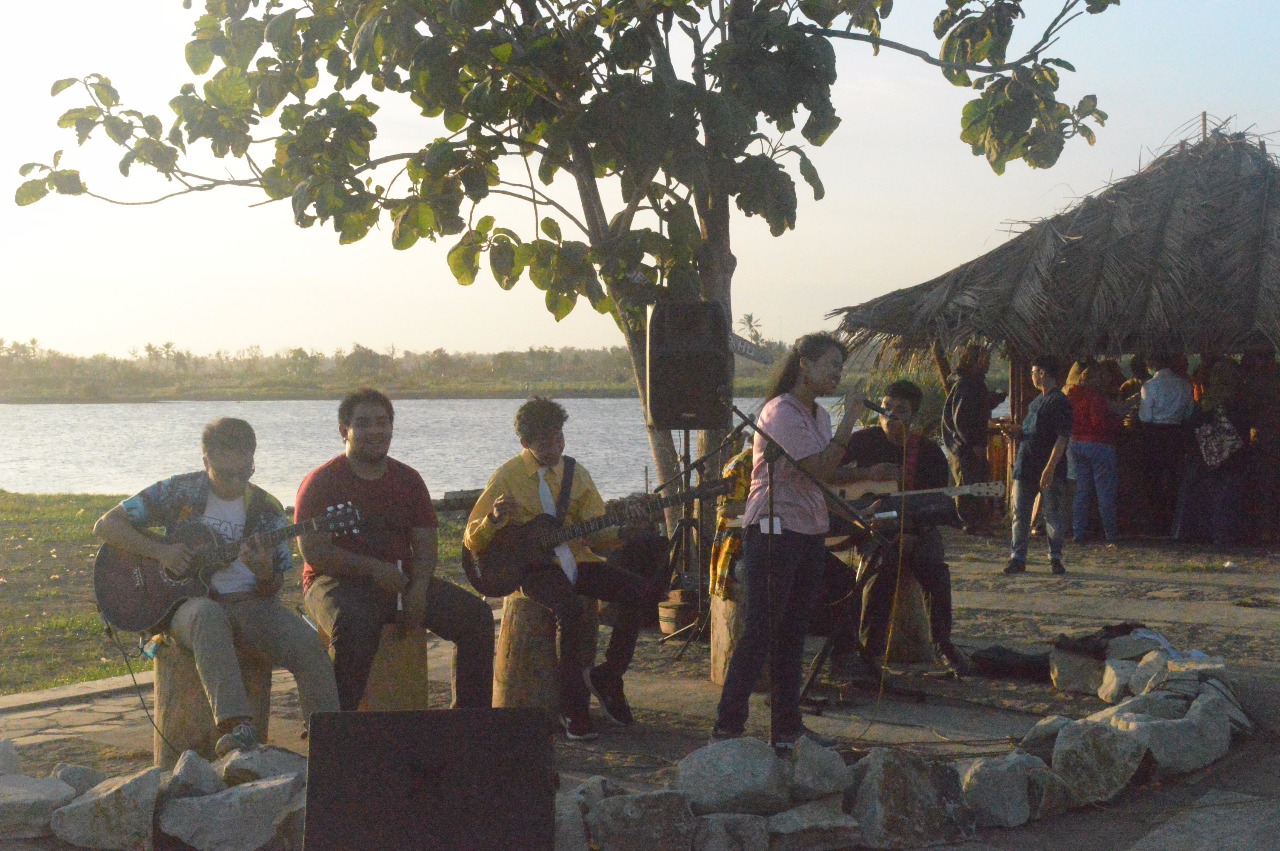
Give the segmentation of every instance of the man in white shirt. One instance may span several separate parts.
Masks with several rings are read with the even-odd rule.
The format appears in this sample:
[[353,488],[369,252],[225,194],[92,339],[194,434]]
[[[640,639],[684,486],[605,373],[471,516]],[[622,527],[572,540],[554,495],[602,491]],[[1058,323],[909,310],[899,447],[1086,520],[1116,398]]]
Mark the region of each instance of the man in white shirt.
[[1151,355],[1146,361],[1155,374],[1141,387],[1139,411],[1145,459],[1143,476],[1152,533],[1166,534],[1170,533],[1188,441],[1186,422],[1192,413],[1194,402],[1190,383],[1172,370],[1173,356],[1160,353]]

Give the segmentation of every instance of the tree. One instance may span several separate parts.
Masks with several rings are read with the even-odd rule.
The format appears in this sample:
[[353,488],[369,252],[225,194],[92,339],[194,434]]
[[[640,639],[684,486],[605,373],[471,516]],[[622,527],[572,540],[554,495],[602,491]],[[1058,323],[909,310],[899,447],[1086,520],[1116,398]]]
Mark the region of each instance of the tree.
[[[383,216],[390,217],[393,247],[406,251],[422,238],[454,240],[447,263],[461,285],[474,283],[484,260],[499,286],[510,290],[526,273],[558,320],[583,299],[614,318],[626,341],[639,394],[645,387],[644,307],[660,299],[700,298],[720,303],[731,318],[731,209],[763,217],[775,236],[796,225],[797,195],[791,165],[820,199],[823,186],[802,145],[786,140],[797,127],[805,143],[821,146],[840,124],[829,95],[836,76],[835,41],[854,41],[907,53],[939,67],[947,81],[977,91],[962,113],[961,138],[999,174],[1011,160],[1049,168],[1071,136],[1094,137],[1088,122],[1106,120],[1092,94],[1071,107],[1057,101],[1058,69],[1073,70],[1067,62],[1043,55],[1063,27],[1084,12],[1099,13],[1119,0],[1066,0],[1040,37],[1015,60],[1006,58],[1023,0],[942,0],[932,33],[942,42],[938,56],[882,37],[893,0],[207,0],[185,55],[193,73],[207,77],[201,89],[188,82],[169,104],[177,118],[166,133],[159,117],[124,107],[109,79],[98,74],[56,81],[53,94],[78,86],[89,101],[59,119],[82,143],[97,133],[124,147],[121,172],[143,163],[174,182],[173,196],[223,186],[258,186],[271,200],[288,200],[298,226],[330,223],[344,244],[362,239]],[[435,128],[411,151],[375,152],[377,99],[406,97]],[[57,152],[49,162],[23,165],[17,203],[34,203],[50,192],[98,197]],[[240,176],[212,177],[187,164],[188,146],[205,142],[214,156],[242,160]],[[488,211],[496,198],[516,198],[532,207],[532,224],[500,223]],[[674,474],[677,460],[669,434],[650,434],[658,471],[664,479]]]
[[763,344],[764,340],[761,323],[752,313],[747,313],[742,315],[739,321],[739,327],[746,336],[748,340],[754,344],[759,345]]

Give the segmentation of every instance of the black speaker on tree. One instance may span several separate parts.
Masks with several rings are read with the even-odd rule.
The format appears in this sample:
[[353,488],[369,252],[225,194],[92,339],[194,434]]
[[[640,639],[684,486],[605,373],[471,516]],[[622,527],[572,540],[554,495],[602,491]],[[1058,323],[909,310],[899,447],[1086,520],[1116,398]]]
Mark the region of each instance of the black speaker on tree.
[[732,419],[730,410],[733,355],[729,348],[729,319],[723,306],[717,303],[697,301],[675,301],[657,303],[650,314],[648,327],[647,390],[646,405],[649,423],[654,428],[672,430],[700,430],[729,428]]

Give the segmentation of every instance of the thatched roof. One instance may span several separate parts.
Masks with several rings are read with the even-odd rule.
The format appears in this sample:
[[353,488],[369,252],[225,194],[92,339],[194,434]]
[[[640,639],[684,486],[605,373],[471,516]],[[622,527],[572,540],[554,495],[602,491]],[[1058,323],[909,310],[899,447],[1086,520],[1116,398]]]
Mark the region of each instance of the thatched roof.
[[900,356],[922,351],[936,340],[949,347],[976,340],[995,343],[1007,351],[1075,356],[1153,351],[1238,352],[1268,341],[1280,342],[1280,169],[1261,143],[1239,134],[1215,133],[1197,144],[1179,144],[1134,174],[1085,199],[1066,212],[1038,222],[1003,245],[935,279],[831,314],[842,317],[840,330],[858,348],[888,345]]

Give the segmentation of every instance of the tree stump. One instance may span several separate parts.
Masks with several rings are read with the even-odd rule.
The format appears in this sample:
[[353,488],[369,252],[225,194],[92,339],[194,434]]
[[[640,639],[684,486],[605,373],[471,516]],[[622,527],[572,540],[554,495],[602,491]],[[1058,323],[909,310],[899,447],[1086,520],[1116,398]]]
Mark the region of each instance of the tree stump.
[[911,571],[905,568],[899,572],[898,583],[895,593],[896,603],[888,637],[887,662],[899,664],[932,663],[937,661],[932,644],[929,615],[925,605],[920,585]]
[[[554,613],[518,591],[504,598],[502,619],[496,646],[493,688],[493,704],[495,708],[536,706],[543,708],[557,718],[559,707],[559,684],[557,676],[557,626]],[[581,650],[584,665],[594,665],[598,627],[597,600],[579,595],[579,601],[584,607],[584,638]]]
[[[402,637],[396,624],[385,624],[382,628],[379,644],[360,703],[357,711],[401,711],[429,709],[430,696],[428,658],[428,632],[424,627]],[[322,627],[316,627],[320,639],[332,662],[334,655],[329,635]]]
[[[742,634],[745,614],[745,585],[735,581],[730,587],[728,599],[713,595],[710,599],[711,656],[710,667],[710,680],[723,687],[734,650]],[[770,666],[767,659],[755,688],[754,693],[768,693],[770,689]]]
[[[192,653],[167,637],[157,644],[154,672],[154,712],[156,729],[153,736],[153,763],[162,769],[171,770],[184,750],[192,749],[208,760],[215,759],[214,747],[219,735]],[[266,657],[246,648],[236,647],[254,726],[263,742],[267,742],[272,680],[272,664]]]

